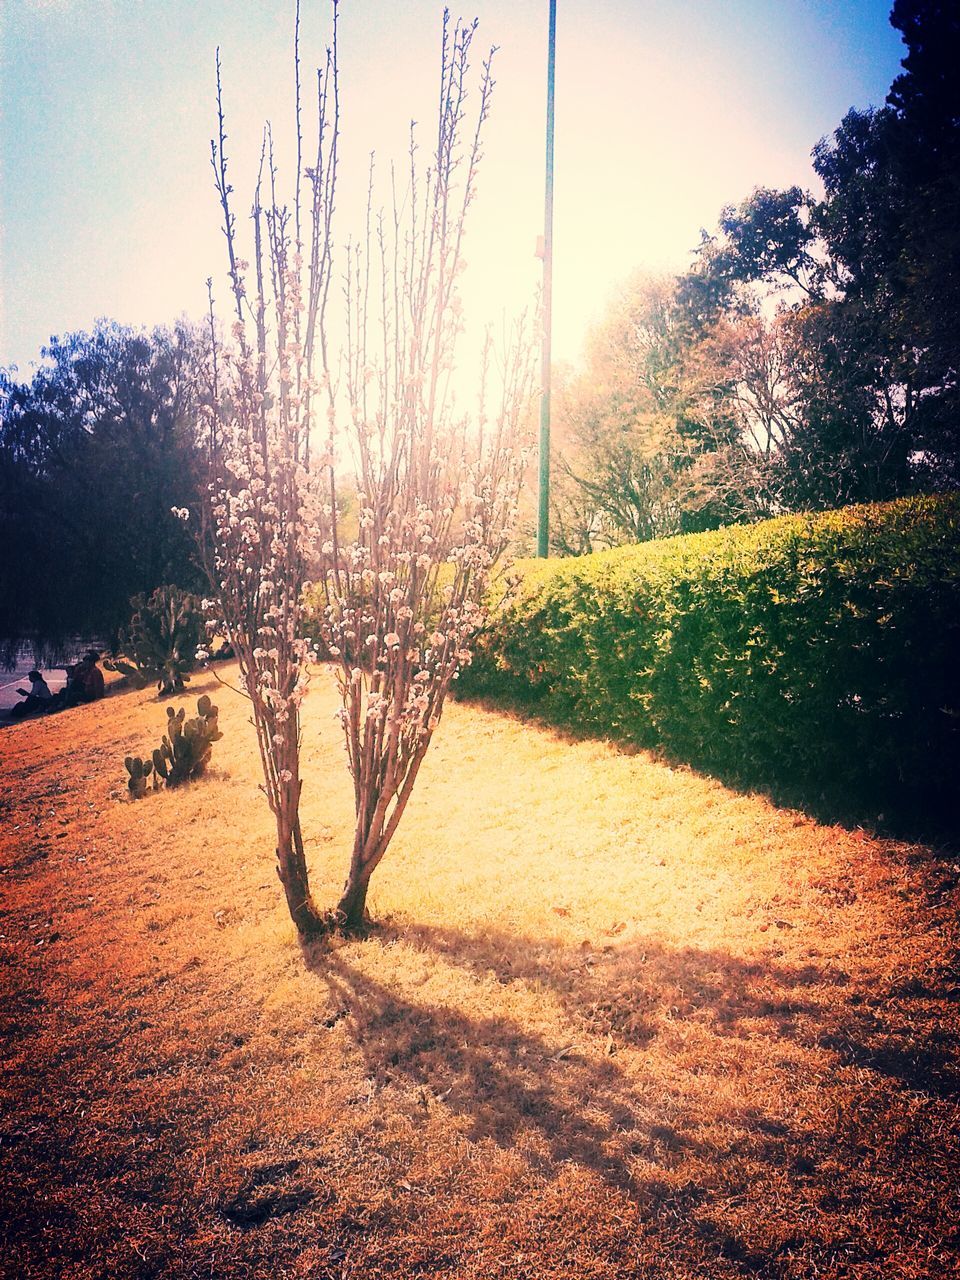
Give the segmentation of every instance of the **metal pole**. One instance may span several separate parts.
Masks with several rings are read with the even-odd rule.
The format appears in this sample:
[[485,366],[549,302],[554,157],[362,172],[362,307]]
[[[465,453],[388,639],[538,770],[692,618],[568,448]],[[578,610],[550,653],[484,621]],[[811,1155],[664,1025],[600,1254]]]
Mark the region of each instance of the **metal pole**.
[[556,0],[549,0],[549,23],[547,77],[546,160],[545,206],[543,252],[543,331],[541,365],[541,390],[539,452],[539,489],[537,555],[545,559],[549,552],[549,494],[552,295],[553,188],[554,184],[554,132]]

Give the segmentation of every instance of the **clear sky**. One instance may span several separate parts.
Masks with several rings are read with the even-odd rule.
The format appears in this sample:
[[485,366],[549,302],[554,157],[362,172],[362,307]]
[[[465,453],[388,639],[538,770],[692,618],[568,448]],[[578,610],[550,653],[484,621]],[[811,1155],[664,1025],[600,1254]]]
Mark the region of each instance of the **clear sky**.
[[[287,138],[292,110],[292,0],[0,0],[0,364],[17,364],[23,377],[51,334],[89,327],[99,315],[147,325],[204,313],[207,275],[224,298],[224,250],[208,158],[214,123],[214,50],[221,45],[234,182],[244,207],[265,117]],[[898,68],[904,47],[888,22],[889,0],[558,0],[554,352],[558,358],[576,359],[587,327],[620,281],[637,268],[682,269],[702,227],[712,227],[722,204],[741,201],[756,186],[811,185],[810,150],[852,106],[880,105]],[[547,0],[475,0],[463,16],[481,18],[475,52],[497,43],[496,91],[477,203],[468,240],[465,306],[474,321],[485,321],[528,301],[539,278],[534,246],[542,227]],[[430,146],[442,5],[431,0],[340,0],[344,156],[336,235],[342,241],[359,226],[370,150],[384,174],[390,158],[403,159],[410,118],[421,120],[424,153]],[[307,71],[322,60],[330,26],[327,0],[303,0],[303,58]]]

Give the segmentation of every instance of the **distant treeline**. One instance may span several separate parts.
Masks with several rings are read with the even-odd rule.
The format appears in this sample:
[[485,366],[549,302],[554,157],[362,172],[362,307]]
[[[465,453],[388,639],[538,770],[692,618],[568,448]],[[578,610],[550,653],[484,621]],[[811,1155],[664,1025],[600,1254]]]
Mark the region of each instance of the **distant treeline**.
[[738,207],[724,208],[715,235],[704,234],[691,270],[678,278],[635,278],[593,337],[585,372],[559,388],[554,549],[570,553],[768,517],[786,511],[825,509],[957,486],[960,479],[960,48],[960,7],[923,0],[897,0],[890,18],[908,46],[903,68],[882,108],[848,112],[833,135],[816,145],[812,160],[825,194],[758,189]]

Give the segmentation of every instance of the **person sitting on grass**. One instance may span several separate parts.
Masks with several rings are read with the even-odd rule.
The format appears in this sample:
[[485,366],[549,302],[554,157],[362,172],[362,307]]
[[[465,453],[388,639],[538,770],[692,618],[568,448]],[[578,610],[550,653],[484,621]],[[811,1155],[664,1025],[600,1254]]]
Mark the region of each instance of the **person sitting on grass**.
[[49,709],[52,703],[53,697],[50,689],[39,670],[33,669],[28,674],[28,678],[31,682],[29,690],[18,688],[17,692],[25,699],[11,708],[11,715],[15,718],[21,718],[34,713]]
[[67,684],[53,700],[55,707],[59,709],[93,701],[103,697],[105,692],[104,676],[97,665],[99,658],[98,651],[90,649],[76,665],[63,667],[67,674]]
[[100,657],[99,651],[91,649],[87,651],[80,665],[80,674],[82,682],[82,701],[89,702],[103,698],[105,694],[105,683],[103,674],[97,664]]

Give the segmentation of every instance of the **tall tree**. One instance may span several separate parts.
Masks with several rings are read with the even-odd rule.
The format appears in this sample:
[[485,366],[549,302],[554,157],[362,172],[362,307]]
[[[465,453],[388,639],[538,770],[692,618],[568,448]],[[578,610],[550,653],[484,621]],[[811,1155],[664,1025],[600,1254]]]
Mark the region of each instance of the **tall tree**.
[[129,597],[171,581],[187,587],[200,584],[192,541],[171,508],[195,506],[203,464],[198,419],[203,351],[193,332],[183,327],[142,332],[103,321],[92,332],[53,337],[31,382],[21,384],[8,375],[0,391],[3,401],[0,425],[0,506],[5,552],[0,569],[0,635],[10,644],[23,640],[56,645],[73,633],[109,637],[129,619]]
[[586,367],[580,375],[563,381],[557,398],[559,482],[554,504],[555,548],[563,554],[581,554],[589,550],[758,518],[778,508],[768,489],[773,455],[793,428],[794,410],[784,376],[784,332],[738,305],[731,289],[717,275],[651,278],[640,275],[625,286],[588,342]]
[[910,287],[903,307],[910,335],[923,356],[928,394],[922,395],[917,414],[917,438],[922,467],[934,482],[960,483],[960,152],[960,10],[955,3],[938,3],[933,0],[895,0],[890,22],[902,33],[908,49],[903,72],[894,82],[887,100],[897,119],[896,158],[910,195],[901,263]]
[[585,369],[579,375],[562,379],[557,394],[556,468],[557,478],[553,500],[553,546],[560,554],[578,554],[631,541],[640,541],[677,532],[682,515],[675,484],[686,454],[671,410],[676,398],[677,336],[674,331],[678,316],[670,279],[636,276],[614,298],[603,321],[589,336]]

